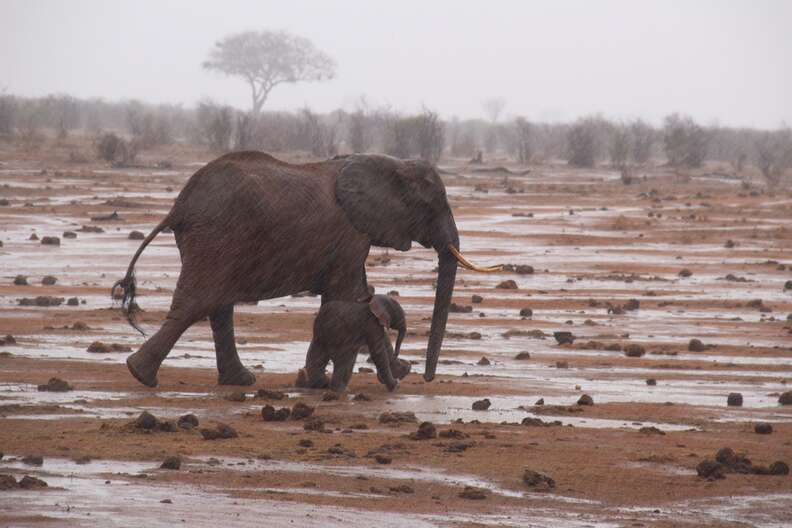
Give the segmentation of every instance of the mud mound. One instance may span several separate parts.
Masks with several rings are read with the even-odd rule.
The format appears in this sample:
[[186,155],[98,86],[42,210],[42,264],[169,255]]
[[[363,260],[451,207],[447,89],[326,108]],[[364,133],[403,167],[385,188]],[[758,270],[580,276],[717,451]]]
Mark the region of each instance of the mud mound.
[[65,392],[73,390],[73,387],[66,381],[56,377],[54,377],[49,379],[49,380],[46,384],[42,384],[37,386],[38,391],[45,392]]

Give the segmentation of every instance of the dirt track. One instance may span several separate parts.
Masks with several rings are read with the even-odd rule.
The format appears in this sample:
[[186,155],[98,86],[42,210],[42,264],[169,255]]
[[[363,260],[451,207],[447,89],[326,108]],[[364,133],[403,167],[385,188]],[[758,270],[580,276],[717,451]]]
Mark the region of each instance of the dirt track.
[[[0,525],[22,525],[157,524],[183,519],[201,525],[253,526],[266,515],[272,526],[318,523],[328,525],[679,526],[776,526],[792,522],[792,476],[730,474],[711,482],[696,476],[696,465],[727,445],[759,465],[792,461],[792,406],[779,406],[778,395],[792,388],[792,289],[783,289],[792,276],[792,194],[770,194],[727,177],[653,169],[637,185],[623,186],[614,171],[576,171],[563,166],[536,168],[528,174],[474,173],[463,163],[441,162],[465,254],[483,264],[531,264],[535,273],[458,274],[455,303],[472,306],[471,313],[451,313],[437,380],[427,385],[420,376],[433,295],[434,253],[420,248],[403,253],[373,249],[368,264],[369,281],[381,293],[397,290],[410,325],[403,356],[417,362],[396,393],[389,395],[372,374],[354,374],[350,392],[338,401],[322,401],[322,391],[298,391],[291,387],[296,370],[303,362],[318,298],[284,298],[238,307],[236,318],[240,355],[259,377],[243,402],[226,399],[235,388],[215,386],[214,354],[207,322],[187,332],[164,364],[158,389],[146,389],[132,380],[123,363],[128,352],[88,353],[92,341],[136,347],[143,341],[111,306],[108,288],[121,276],[140,241],[127,238],[133,229],[146,233],[158,222],[189,175],[212,155],[187,149],[156,152],[143,163],[171,160],[171,169],[109,169],[98,164],[69,165],[65,147],[28,154],[0,146],[0,197],[10,202],[0,210],[0,332],[17,340],[0,348],[0,473],[38,475],[50,484],[47,490],[0,491]],[[151,331],[164,316],[180,264],[171,235],[163,234],[150,246],[137,267],[144,326]],[[129,425],[145,408],[163,420],[194,412],[204,428],[222,422],[238,430],[239,438],[207,442],[196,429],[146,433]],[[304,420],[263,422],[261,406],[291,407],[299,401],[315,407],[328,432],[304,431]],[[457,430],[459,438],[409,439],[419,424],[383,425],[377,417],[391,411],[411,411],[441,431]],[[557,487],[541,493],[522,483],[525,468],[551,476]],[[56,393],[35,390],[54,375],[70,382],[75,391]],[[59,307],[20,306],[19,298],[63,297]],[[252,397],[261,388],[287,392],[288,399],[273,401]],[[157,469],[168,454],[183,457],[180,471]],[[483,501],[459,497],[466,484],[485,489]],[[558,345],[552,334],[568,330],[577,337],[572,345]],[[28,455],[44,456],[41,468],[13,460]],[[643,357],[627,357],[623,349],[634,343],[645,348]],[[43,245],[30,234],[60,237],[60,246]],[[726,407],[728,393],[742,393],[743,407]],[[487,411],[472,411],[472,402],[487,397],[493,403]],[[755,434],[756,422],[772,423],[773,434]],[[562,425],[519,425],[527,417]],[[594,406],[575,405],[583,393],[593,397]],[[90,221],[117,210],[120,220]],[[689,351],[692,338],[701,339],[705,350]],[[518,289],[497,288],[505,280],[515,280]],[[41,285],[46,274],[57,277],[55,285]],[[16,275],[27,276],[28,285],[14,285]],[[85,231],[82,226],[100,226],[103,232]],[[370,401],[352,400],[362,392]]]

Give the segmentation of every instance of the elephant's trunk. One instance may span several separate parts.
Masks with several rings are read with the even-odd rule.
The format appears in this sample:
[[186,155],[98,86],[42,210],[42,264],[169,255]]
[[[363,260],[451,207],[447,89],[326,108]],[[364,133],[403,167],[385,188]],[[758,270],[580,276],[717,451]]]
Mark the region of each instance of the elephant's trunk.
[[400,351],[401,346],[406,333],[406,324],[402,324],[402,325],[398,327],[398,335],[395,347],[394,358],[398,358]]

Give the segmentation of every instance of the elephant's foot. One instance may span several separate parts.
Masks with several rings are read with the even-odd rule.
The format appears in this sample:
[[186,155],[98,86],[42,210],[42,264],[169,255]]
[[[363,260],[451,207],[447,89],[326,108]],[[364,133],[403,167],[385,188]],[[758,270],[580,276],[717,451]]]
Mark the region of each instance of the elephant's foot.
[[255,375],[249,370],[240,364],[236,367],[225,371],[218,374],[218,385],[242,385],[247,386],[255,384],[256,379]]
[[407,376],[411,371],[411,365],[408,361],[401,359],[397,359],[391,362],[391,369],[393,377],[400,380]]
[[157,374],[160,363],[152,359],[140,351],[130,354],[126,361],[127,366],[132,375],[141,383],[149,387],[156,387],[158,384]]
[[319,388],[323,389],[329,387],[330,381],[324,372],[321,376],[313,379],[309,378],[308,374],[305,368],[299,369],[297,377],[295,381],[295,387],[302,388]]

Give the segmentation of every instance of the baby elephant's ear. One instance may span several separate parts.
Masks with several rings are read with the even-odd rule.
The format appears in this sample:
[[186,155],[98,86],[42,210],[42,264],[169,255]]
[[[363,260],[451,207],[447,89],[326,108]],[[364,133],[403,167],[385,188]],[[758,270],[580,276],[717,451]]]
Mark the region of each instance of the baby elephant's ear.
[[378,320],[381,325],[386,328],[390,328],[392,323],[390,310],[388,308],[388,303],[389,301],[387,297],[380,295],[374,295],[369,302],[369,308],[371,312]]

